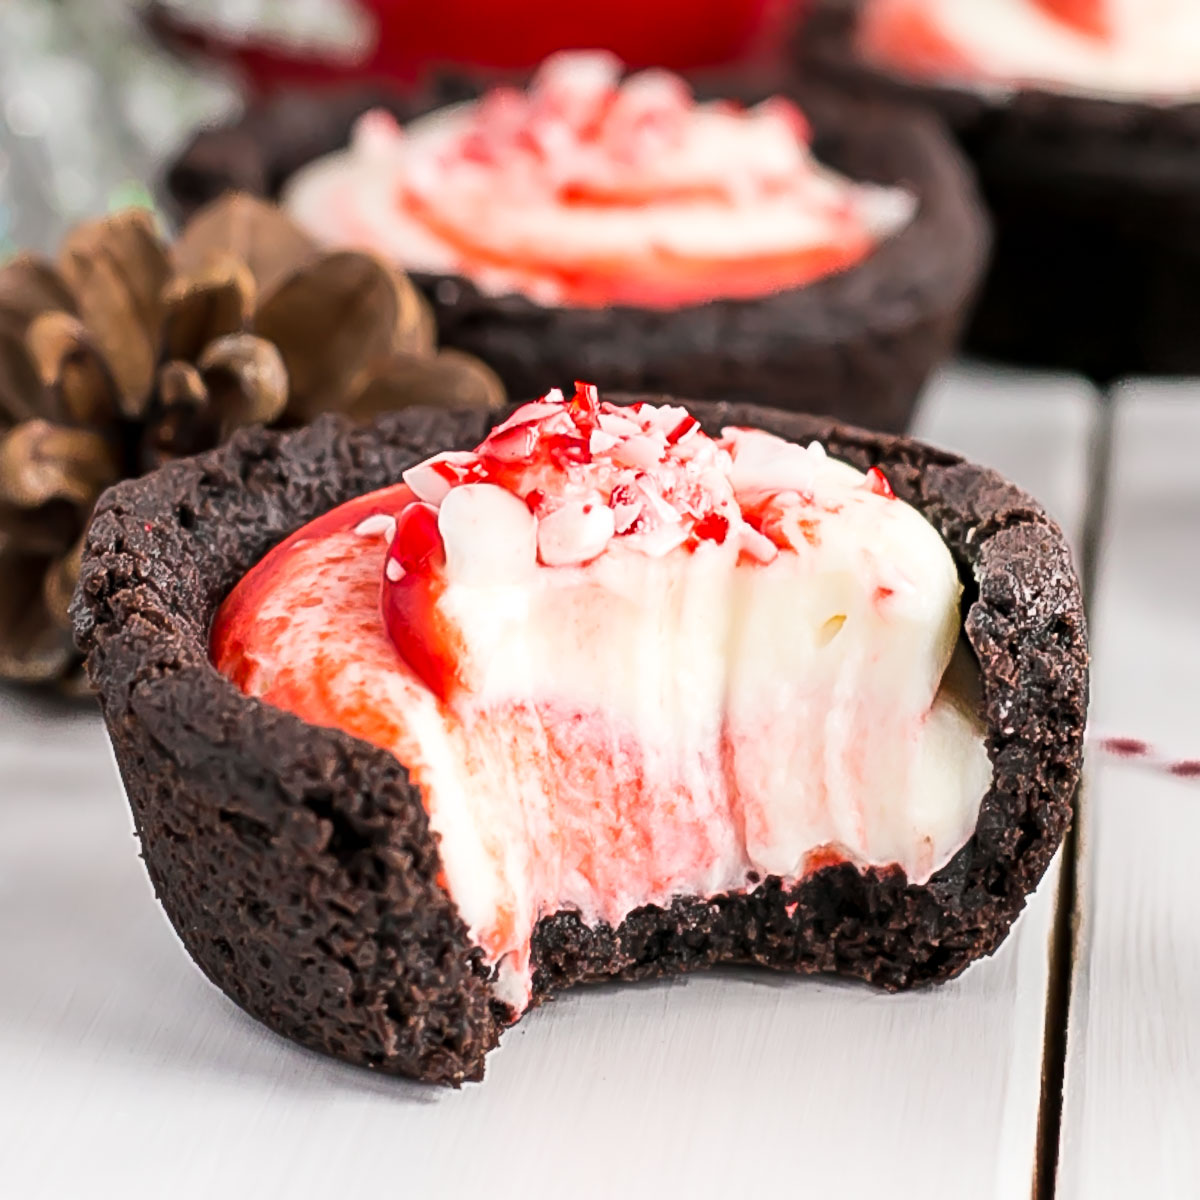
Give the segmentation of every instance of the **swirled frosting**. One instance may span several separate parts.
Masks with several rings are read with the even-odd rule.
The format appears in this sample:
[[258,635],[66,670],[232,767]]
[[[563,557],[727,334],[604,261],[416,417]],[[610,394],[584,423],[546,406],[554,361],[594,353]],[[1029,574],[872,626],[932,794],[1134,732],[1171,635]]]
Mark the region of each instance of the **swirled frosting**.
[[915,200],[903,190],[856,184],[821,166],[811,152],[809,126],[796,106],[778,97],[746,110],[730,102],[697,103],[682,80],[664,71],[645,71],[622,80],[620,63],[605,53],[572,53],[549,59],[527,91],[497,88],[478,101],[445,108],[403,127],[379,110],[361,118],[349,149],[320,160],[295,176],[284,202],[299,221],[324,242],[379,252],[411,270],[464,277],[489,294],[519,293],[546,305],[666,308],[724,298],[750,298],[798,287],[854,265],[911,219]]
[[859,28],[861,50],[872,60],[920,78],[1011,87],[1035,87],[1124,98],[1185,99],[1200,96],[1200,4],[1194,0],[868,0]]

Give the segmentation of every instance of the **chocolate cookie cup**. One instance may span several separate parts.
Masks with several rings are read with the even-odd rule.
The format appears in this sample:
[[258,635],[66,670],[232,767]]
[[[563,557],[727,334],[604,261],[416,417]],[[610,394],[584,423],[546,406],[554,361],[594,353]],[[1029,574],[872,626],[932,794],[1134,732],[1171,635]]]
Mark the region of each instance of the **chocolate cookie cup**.
[[[486,969],[440,879],[439,851],[417,788],[394,756],[338,731],[314,726],[242,694],[211,665],[209,627],[224,596],[274,544],[336,504],[387,484],[433,451],[476,444],[489,426],[487,414],[408,409],[364,429],[328,416],[295,433],[241,432],[226,447],[108,491],[91,527],[74,609],[77,637],[100,698],[153,885],[185,947],[212,981],[244,1009],[286,1037],[333,1056],[388,1072],[454,1085],[478,1078],[511,1013],[491,998]],[[689,406],[708,431],[749,424],[800,443],[820,439],[832,454],[860,467],[881,464],[899,496],[918,507],[946,540],[965,584],[964,629],[979,664],[993,778],[970,842],[923,886],[910,885],[899,868],[859,870],[845,862],[818,870],[792,886],[770,877],[753,891],[638,908],[616,928],[588,928],[569,911],[541,919],[533,939],[534,1002],[582,980],[649,978],[728,962],[853,977],[893,991],[949,979],[998,946],[1039,880],[1068,825],[1081,762],[1089,659],[1080,591],[1063,535],[1035,501],[990,471],[911,440],[867,433],[814,417],[747,406],[701,403]]]
[[[903,186],[916,195],[919,207],[913,220],[854,267],[805,286],[749,300],[721,300],[666,310],[542,306],[520,295],[488,296],[460,277],[412,274],[435,308],[441,343],[479,354],[495,369],[513,395],[535,395],[580,372],[605,390],[659,391],[705,399],[760,402],[784,409],[823,412],[889,432],[905,429],[923,384],[934,367],[953,350],[984,267],[989,239],[985,217],[967,168],[934,121],[897,115],[884,105],[848,103],[823,91],[804,91],[797,97],[815,130],[815,151],[820,159],[856,181]],[[278,196],[292,174],[307,162],[347,145],[354,119],[374,107],[386,107],[403,122],[462,94],[439,95],[437,104],[413,104],[365,93],[322,102],[310,96],[289,96],[252,110],[236,125],[200,133],[168,173],[167,188],[178,211],[186,213],[231,187]]]
[[969,350],[1018,364],[1076,369],[1101,384],[1134,374],[1193,374],[1200,370],[1200,344],[1193,334],[1200,320],[1200,238],[1195,234],[1200,205],[1200,103],[1137,102],[1037,89],[972,88],[915,81],[863,60],[856,48],[856,31],[864,0],[819,0],[797,39],[798,72],[806,79],[818,79],[868,102],[922,107],[943,117],[974,165],[993,218],[995,242],[992,264],[966,336]]

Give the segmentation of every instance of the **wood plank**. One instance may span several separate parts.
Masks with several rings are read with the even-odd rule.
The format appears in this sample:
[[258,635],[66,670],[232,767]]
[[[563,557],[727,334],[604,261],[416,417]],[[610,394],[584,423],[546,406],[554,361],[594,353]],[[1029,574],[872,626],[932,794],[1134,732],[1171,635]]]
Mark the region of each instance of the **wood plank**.
[[[416,1196],[457,1195],[480,1186],[496,1197],[719,1195],[785,1187],[806,1194],[881,1194],[925,1200],[1029,1197],[1033,1167],[1053,889],[1043,889],[1001,952],[941,990],[890,998],[856,986],[733,970],[666,983],[581,990],[533,1014],[507,1035],[483,1085],[447,1094],[320,1060],[275,1038],[223,1000],[188,962],[156,907],[131,843],[128,817],[95,720],[51,727],[45,715],[8,696],[0,716],[0,765],[18,784],[0,808],[0,1159],[13,1194],[29,1200],[120,1189],[127,1200],[245,1195],[303,1197],[368,1190]],[[1011,470],[1078,527],[1090,417],[1085,400],[1039,380],[1028,397],[970,370],[944,378],[921,416],[921,432]]]
[[[1131,764],[1093,758],[1081,840],[1079,937],[1071,1000],[1059,1195],[1066,1200],[1200,1196],[1200,928],[1197,922],[1195,847],[1200,836],[1200,781],[1187,782]],[[1092,727],[1098,732],[1142,738],[1157,744],[1167,755],[1200,756],[1196,682],[1200,675],[1200,481],[1195,461],[1200,443],[1200,387],[1148,383],[1121,393],[1115,419],[1110,499],[1094,605],[1093,642],[1095,664]]]
[[914,425],[914,435],[957,452],[995,469],[1036,496],[1066,531],[1078,554],[1088,495],[1088,448],[1098,412],[1095,391],[1078,377],[1059,373],[1033,373],[995,366],[964,363],[946,368],[936,377],[923,398]]

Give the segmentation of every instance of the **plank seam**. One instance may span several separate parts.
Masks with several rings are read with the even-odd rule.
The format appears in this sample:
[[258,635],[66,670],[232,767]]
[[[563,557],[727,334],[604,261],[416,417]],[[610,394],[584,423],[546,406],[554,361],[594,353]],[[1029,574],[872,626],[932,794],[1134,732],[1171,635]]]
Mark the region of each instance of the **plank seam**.
[[[1050,971],[1047,992],[1042,1082],[1032,1200],[1054,1200],[1056,1193],[1064,1108],[1069,1009],[1080,933],[1079,878],[1080,829],[1087,792],[1085,780],[1077,788],[1074,819],[1063,843],[1063,857],[1050,950]],[[1104,528],[1109,506],[1116,399],[1114,389],[1097,390],[1097,417],[1090,440],[1088,455],[1088,495],[1082,530],[1079,570],[1090,624]]]

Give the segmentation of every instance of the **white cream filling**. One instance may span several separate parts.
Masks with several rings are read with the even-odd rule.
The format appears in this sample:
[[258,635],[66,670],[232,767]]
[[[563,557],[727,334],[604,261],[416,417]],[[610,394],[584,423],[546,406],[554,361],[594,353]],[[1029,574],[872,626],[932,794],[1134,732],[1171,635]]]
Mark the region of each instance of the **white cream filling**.
[[[438,608],[460,635],[458,686],[445,705],[406,667],[384,630],[376,597],[397,523],[393,515],[366,516],[346,530],[299,541],[279,563],[243,634],[254,647],[242,684],[249,693],[329,714],[328,696],[359,732],[394,752],[422,790],[452,898],[495,972],[494,993],[519,1012],[531,997],[530,934],[540,918],[571,909],[587,924],[618,924],[637,906],[753,889],[770,875],[792,882],[833,857],[862,868],[899,866],[913,883],[924,883],[970,839],[992,774],[979,712],[977,670],[960,636],[961,586],[950,551],[922,515],[850,466],[755,431],[729,431],[718,445],[696,430],[679,437],[682,458],[656,467],[663,487],[688,504],[690,480],[733,519],[726,540],[702,539],[693,547],[629,532],[598,546],[583,508],[560,531],[556,546],[573,565],[540,566],[540,523],[525,504],[493,484],[463,484],[435,495],[436,472],[420,467],[405,477],[435,503],[447,564]],[[782,547],[736,523],[769,497]],[[600,416],[609,431],[628,427],[622,460],[653,439],[621,412]],[[686,412],[659,408],[642,425],[673,430]],[[562,405],[531,405],[509,425],[519,441],[521,419],[557,413]],[[603,485],[607,466],[593,464],[571,486]],[[484,445],[507,453],[502,429]]]
[[[467,645],[465,719],[470,755],[448,743],[444,725],[431,717],[419,733],[431,812],[452,893],[475,937],[492,927],[498,907],[515,907],[521,936],[543,915],[569,908],[589,924],[618,922],[639,905],[744,889],[768,875],[799,878],[812,851],[831,850],[860,867],[899,865],[914,883],[926,882],[971,837],[991,774],[965,649],[955,671],[946,671],[959,640],[961,587],[951,555],[936,532],[910,505],[873,496],[860,473],[841,463],[820,459],[813,495],[839,510],[819,521],[810,541],[797,525],[794,553],[781,553],[769,565],[740,563],[733,540],[654,558],[615,544],[587,566],[495,573],[497,544],[514,544],[508,518],[442,521],[451,582],[442,602]],[[607,846],[627,867],[601,880],[580,870],[572,846],[555,858],[556,822],[580,818],[561,797],[581,785],[550,769],[544,792],[530,785],[529,763],[547,742],[539,713],[514,727],[485,718],[533,699],[557,713],[602,714],[614,739],[622,730],[640,743],[643,806],[628,823],[629,845]],[[515,942],[503,958],[506,998],[528,999],[529,975],[524,946]],[[599,797],[621,822],[621,795]],[[472,564],[473,575],[456,581],[455,563]]]

